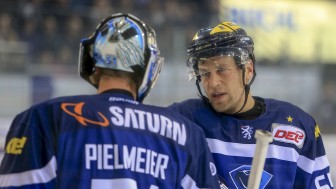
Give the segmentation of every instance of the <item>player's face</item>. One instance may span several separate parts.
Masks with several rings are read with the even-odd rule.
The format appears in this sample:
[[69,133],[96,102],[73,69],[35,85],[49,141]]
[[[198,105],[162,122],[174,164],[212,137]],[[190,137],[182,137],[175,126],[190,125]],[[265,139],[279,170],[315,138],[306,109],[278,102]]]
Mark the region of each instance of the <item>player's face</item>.
[[229,114],[232,114],[238,111],[244,102],[244,89],[242,73],[243,71],[237,67],[235,62],[232,57],[224,56],[215,56],[207,59],[199,64],[199,74],[201,78],[201,82],[204,90],[213,108],[218,112]]

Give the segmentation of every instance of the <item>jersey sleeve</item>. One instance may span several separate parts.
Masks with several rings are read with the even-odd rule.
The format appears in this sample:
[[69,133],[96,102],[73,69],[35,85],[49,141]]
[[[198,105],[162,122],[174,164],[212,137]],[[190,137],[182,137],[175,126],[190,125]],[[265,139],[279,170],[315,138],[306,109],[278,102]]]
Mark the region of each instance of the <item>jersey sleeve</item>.
[[312,130],[313,132],[307,131],[307,140],[305,143],[305,147],[300,155],[297,163],[299,168],[296,173],[295,186],[294,188],[306,188],[313,189],[324,188],[333,189],[333,184],[331,178],[330,172],[330,168],[328,160],[323,143],[322,136],[319,129],[317,123]]
[[0,188],[36,188],[53,188],[56,176],[56,161],[52,147],[49,141],[53,139],[48,136],[48,133],[45,128],[49,128],[50,125],[46,125],[47,116],[37,112],[33,109],[30,109],[16,116],[11,124],[9,131],[6,137],[5,148],[5,153],[0,168]]
[[[206,141],[204,133],[200,131],[200,135],[197,137],[193,137],[192,144],[193,145],[189,145],[191,150],[194,151],[192,156],[190,158],[190,164],[188,165],[187,174],[183,180],[182,183],[183,188],[208,188],[219,189],[219,184],[217,172],[210,150]],[[194,129],[198,129],[198,126],[194,125]],[[196,136],[198,135],[193,135]]]

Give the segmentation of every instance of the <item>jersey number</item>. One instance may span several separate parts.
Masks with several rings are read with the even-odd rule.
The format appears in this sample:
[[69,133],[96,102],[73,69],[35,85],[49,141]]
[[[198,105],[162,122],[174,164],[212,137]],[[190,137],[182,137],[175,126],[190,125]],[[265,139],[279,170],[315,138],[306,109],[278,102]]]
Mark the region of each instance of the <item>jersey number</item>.
[[[324,175],[319,175],[321,176],[316,177],[315,181],[315,185],[317,189],[330,189],[330,186],[328,184],[322,185],[320,185],[320,181],[322,181],[326,179]],[[328,175],[328,179],[331,184],[330,172]]]

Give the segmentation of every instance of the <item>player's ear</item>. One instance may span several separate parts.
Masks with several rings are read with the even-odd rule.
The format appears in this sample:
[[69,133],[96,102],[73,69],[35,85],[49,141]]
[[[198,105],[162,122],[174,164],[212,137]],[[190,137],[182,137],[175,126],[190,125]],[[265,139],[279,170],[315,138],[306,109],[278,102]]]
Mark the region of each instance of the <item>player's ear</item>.
[[246,63],[245,68],[245,82],[246,84],[250,84],[252,80],[254,71],[254,68],[252,60],[250,60]]

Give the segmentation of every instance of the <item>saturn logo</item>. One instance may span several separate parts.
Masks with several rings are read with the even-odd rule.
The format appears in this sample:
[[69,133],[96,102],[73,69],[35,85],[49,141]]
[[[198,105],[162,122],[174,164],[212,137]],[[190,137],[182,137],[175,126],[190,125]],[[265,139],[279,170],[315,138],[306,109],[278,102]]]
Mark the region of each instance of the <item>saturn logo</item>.
[[[80,123],[85,126],[87,126],[87,123],[98,125],[105,127],[109,125],[109,122],[107,118],[100,112],[98,112],[98,115],[104,120],[102,121],[97,121],[93,120],[83,117],[82,112],[83,107],[85,103],[83,102],[79,102],[81,103],[62,103],[61,105],[61,109],[66,113],[72,116]],[[71,108],[72,107],[74,108]]]

